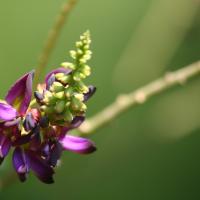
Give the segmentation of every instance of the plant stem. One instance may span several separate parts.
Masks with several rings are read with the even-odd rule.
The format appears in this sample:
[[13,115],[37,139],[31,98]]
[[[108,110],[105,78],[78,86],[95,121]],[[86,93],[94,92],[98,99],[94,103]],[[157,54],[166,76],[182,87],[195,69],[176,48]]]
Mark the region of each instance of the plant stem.
[[162,77],[138,89],[137,90],[127,94],[122,94],[118,96],[114,102],[103,110],[98,113],[94,116],[87,120],[79,127],[80,135],[87,135],[92,133],[103,126],[112,121],[121,114],[123,113],[130,108],[134,106],[142,104],[151,97],[164,91],[174,86],[183,84],[189,79],[199,74],[200,74],[200,61],[199,61],[173,72],[169,72],[167,73]]
[[67,18],[76,4],[77,2],[77,0],[68,0],[61,8],[60,12],[56,19],[55,23],[50,31],[46,41],[42,52],[40,56],[39,55],[38,65],[36,69],[34,86],[33,88],[35,89],[37,84],[39,81],[40,77],[43,73],[45,68],[46,67],[49,60],[49,58],[56,44],[56,42],[65,23],[67,19]]

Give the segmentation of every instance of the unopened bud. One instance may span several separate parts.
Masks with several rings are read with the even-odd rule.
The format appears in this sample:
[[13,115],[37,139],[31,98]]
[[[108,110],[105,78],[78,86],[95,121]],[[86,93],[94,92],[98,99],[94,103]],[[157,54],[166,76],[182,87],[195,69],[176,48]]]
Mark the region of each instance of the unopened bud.
[[64,84],[66,84],[70,81],[71,77],[72,76],[66,75],[64,76],[60,78],[59,77],[59,81],[63,83]]
[[67,109],[63,115],[65,121],[70,122],[73,120],[73,116],[69,109]]
[[66,75],[63,73],[58,73],[56,74],[55,75],[56,79],[58,79]]
[[74,70],[76,68],[74,64],[69,62],[63,62],[61,65],[62,67],[67,68]]
[[83,46],[83,43],[81,41],[77,41],[79,42],[76,42],[76,47],[79,48]]
[[89,90],[87,86],[81,81],[80,81],[76,83],[77,88],[81,93],[85,93],[89,92]]
[[56,109],[54,110],[58,113],[62,113],[64,111],[65,105],[65,101],[64,101],[60,100],[62,101],[57,101],[57,102],[54,108]]
[[81,69],[82,73],[86,76],[89,76],[91,73],[91,68],[87,65],[83,65]]
[[62,92],[54,93],[54,96],[59,99],[64,99],[65,95],[64,91],[60,91]]
[[77,55],[77,52],[73,50],[70,51],[70,56],[74,59],[76,59]]
[[51,87],[50,89],[52,92],[56,92],[56,93],[64,90],[64,86],[59,82],[55,81]]
[[68,99],[69,98],[72,96],[73,92],[73,88],[71,87],[67,87],[65,90],[65,95]]

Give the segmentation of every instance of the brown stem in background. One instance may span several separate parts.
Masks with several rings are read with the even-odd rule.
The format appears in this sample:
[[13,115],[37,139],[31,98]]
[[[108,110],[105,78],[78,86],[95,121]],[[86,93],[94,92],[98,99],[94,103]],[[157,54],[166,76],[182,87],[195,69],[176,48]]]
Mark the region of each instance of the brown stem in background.
[[49,60],[49,58],[56,44],[56,42],[64,25],[69,15],[77,2],[77,0],[69,0],[62,6],[61,10],[56,19],[56,21],[52,28],[49,32],[49,34],[46,41],[42,52],[40,56],[39,55],[38,65],[36,69],[34,81],[34,91],[36,87],[36,86],[39,81],[40,77],[43,73],[45,68],[46,67]]
[[148,84],[130,93],[126,94],[119,95],[113,103],[101,111],[91,118],[87,120],[79,127],[80,135],[87,135],[92,133],[103,126],[104,126],[111,121],[112,121],[131,107],[142,104],[151,97],[165,91],[167,89],[177,85],[183,84],[189,79],[199,74],[200,74],[200,61],[199,61],[173,72],[169,72],[164,75],[163,77],[159,78]]

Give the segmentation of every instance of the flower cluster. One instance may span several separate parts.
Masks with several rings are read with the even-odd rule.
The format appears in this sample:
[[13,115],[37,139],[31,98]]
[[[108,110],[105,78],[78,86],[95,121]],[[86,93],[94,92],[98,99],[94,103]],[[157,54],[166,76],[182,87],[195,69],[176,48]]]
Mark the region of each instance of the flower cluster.
[[70,130],[79,127],[85,118],[86,106],[86,102],[94,93],[96,89],[93,85],[87,86],[83,81],[86,77],[90,75],[91,71],[90,67],[86,63],[91,57],[90,45],[91,41],[89,32],[85,32],[76,44],[76,51],[69,51],[73,61],[72,63],[66,62],[62,63],[60,67],[47,74],[45,79],[45,83],[38,85],[37,91],[34,92],[34,97],[31,101],[32,93],[32,86],[34,71],[26,74],[17,81],[8,92],[4,100],[0,101],[0,165],[13,146],[14,149],[12,158],[14,167],[21,181],[25,181],[30,170],[44,183],[53,183],[53,178],[54,170],[62,154],[63,150],[68,150],[77,153],[83,154],[90,153],[96,150],[94,143],[88,139],[68,134]]

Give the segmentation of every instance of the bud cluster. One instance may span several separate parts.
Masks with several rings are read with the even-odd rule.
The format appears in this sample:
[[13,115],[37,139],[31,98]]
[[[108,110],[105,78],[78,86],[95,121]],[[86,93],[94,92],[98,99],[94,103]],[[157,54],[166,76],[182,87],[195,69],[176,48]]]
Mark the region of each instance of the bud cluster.
[[77,116],[84,116],[86,111],[87,107],[85,103],[87,95],[92,92],[93,88],[88,87],[83,81],[85,78],[91,74],[91,70],[87,63],[87,62],[91,57],[90,44],[91,42],[89,30],[80,36],[80,41],[76,42],[76,50],[70,51],[70,55],[74,62],[65,62],[61,64],[61,68],[55,70],[48,75],[46,79],[46,86],[40,91],[35,92],[35,96],[38,101],[41,110],[48,118],[52,124],[59,125],[66,125],[71,123],[73,119]]

